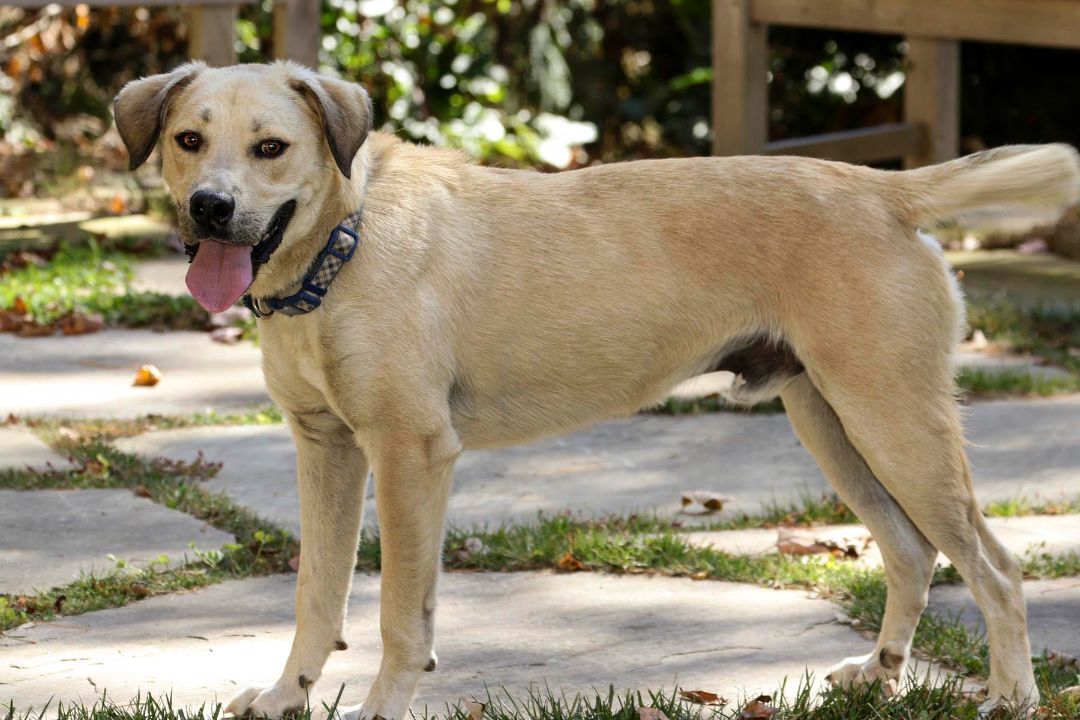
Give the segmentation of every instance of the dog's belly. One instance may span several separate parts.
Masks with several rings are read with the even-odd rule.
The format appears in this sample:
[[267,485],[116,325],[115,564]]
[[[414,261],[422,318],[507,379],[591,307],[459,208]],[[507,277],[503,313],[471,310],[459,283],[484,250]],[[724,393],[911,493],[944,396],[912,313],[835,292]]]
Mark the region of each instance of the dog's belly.
[[494,447],[525,442],[549,435],[556,435],[607,419],[629,415],[666,399],[676,384],[699,373],[726,371],[734,375],[733,384],[721,393],[725,400],[736,404],[751,405],[773,398],[805,369],[793,349],[785,341],[763,334],[752,333],[728,339],[716,350],[707,352],[705,360],[696,359],[681,363],[643,364],[616,372],[579,375],[544,373],[542,383],[518,376],[501,384],[497,392],[482,394],[466,382],[458,381],[451,387],[448,398],[454,427],[466,448]]

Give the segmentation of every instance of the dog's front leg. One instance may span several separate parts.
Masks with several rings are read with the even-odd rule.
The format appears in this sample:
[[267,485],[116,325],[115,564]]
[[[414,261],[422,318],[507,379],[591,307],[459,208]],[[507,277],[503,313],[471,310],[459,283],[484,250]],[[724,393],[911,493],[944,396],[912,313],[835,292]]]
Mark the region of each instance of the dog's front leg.
[[277,718],[288,712],[305,708],[310,687],[319,676],[331,651],[345,649],[343,634],[348,598],[354,568],[368,467],[364,454],[357,446],[353,433],[337,418],[327,413],[290,414],[289,419],[297,447],[297,467],[301,517],[301,554],[296,590],[296,630],[291,650],[282,675],[270,689],[249,688],[234,698],[226,708],[227,712]]
[[436,662],[433,647],[436,584],[440,567],[445,515],[454,462],[462,449],[456,434],[448,426],[427,434],[390,433],[375,441],[372,448],[381,543],[381,631],[384,649],[379,673],[362,708],[345,713],[346,720],[365,719],[404,720],[423,671],[434,671]]

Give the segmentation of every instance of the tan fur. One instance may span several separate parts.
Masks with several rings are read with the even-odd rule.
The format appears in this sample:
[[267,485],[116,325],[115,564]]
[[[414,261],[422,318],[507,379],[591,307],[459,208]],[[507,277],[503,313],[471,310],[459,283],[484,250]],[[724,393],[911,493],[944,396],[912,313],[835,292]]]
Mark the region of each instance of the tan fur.
[[[382,667],[364,705],[348,717],[405,718],[422,671],[433,664],[433,616],[443,522],[454,461],[464,448],[499,446],[562,432],[656,403],[679,381],[706,369],[743,337],[767,337],[793,348],[806,372],[774,379],[739,396],[782,392],[797,432],[841,494],[867,522],[883,547],[890,594],[881,638],[873,656],[846,660],[832,675],[841,683],[902,676],[938,549],[944,551],[966,577],[987,619],[992,655],[991,704],[1007,699],[1026,705],[1036,700],[1017,563],[989,533],[975,504],[952,383],[951,360],[960,302],[941,256],[917,238],[916,224],[1011,205],[1015,215],[1046,213],[1077,200],[1076,152],[1063,146],[1005,149],[909,173],[892,173],[805,158],[749,157],[644,161],[552,174],[479,167],[457,152],[411,145],[379,132],[369,135],[352,160],[350,181],[338,169],[319,114],[296,89],[296,78],[329,84],[290,64],[214,69],[199,68],[171,97],[162,132],[165,176],[184,216],[188,196],[197,188],[231,191],[255,228],[290,196],[300,203],[280,249],[259,273],[251,291],[261,297],[291,293],[335,224],[360,205],[364,209],[361,247],[334,282],[322,308],[307,316],[260,319],[265,375],[272,395],[288,416],[298,445],[304,554],[297,583],[297,637],[281,678],[271,689],[244,691],[228,708],[276,716],[304,702],[305,692],[340,639],[368,463],[375,473],[383,548]],[[267,164],[244,151],[267,134],[291,143],[284,157]],[[208,138],[208,148],[195,155],[176,149],[173,134],[193,128]],[[345,133],[359,133],[363,122],[344,123]]]

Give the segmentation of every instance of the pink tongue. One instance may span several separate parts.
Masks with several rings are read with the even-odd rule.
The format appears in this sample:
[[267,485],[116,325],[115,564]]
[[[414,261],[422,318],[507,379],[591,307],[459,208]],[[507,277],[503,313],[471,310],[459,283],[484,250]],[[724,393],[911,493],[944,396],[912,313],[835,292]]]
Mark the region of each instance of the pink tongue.
[[192,295],[202,307],[212,312],[221,312],[232,306],[244,293],[253,281],[251,253],[253,247],[227,244],[214,241],[205,241],[199,244],[198,250],[186,276],[186,284]]

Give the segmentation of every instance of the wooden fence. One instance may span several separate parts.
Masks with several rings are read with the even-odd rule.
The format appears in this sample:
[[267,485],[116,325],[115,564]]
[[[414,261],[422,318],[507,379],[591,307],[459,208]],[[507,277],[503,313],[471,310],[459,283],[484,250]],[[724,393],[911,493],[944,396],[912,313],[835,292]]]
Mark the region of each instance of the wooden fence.
[[[183,6],[188,14],[189,32],[189,55],[194,59],[201,59],[214,66],[230,65],[236,62],[236,44],[235,24],[238,6],[253,0],[85,0],[80,3],[66,1],[57,4],[64,6],[83,4],[95,7],[146,7]],[[321,5],[320,0],[274,0],[274,57],[294,60],[313,68],[317,66],[319,45],[321,41],[319,16]],[[17,7],[38,8],[49,4],[40,0],[4,0],[3,4]]]
[[[959,137],[959,41],[964,40],[1080,49],[1080,0],[713,0],[713,82],[712,93],[713,153],[720,155],[749,154],[789,154],[808,155],[852,162],[869,162],[901,158],[908,168],[957,157]],[[908,46],[902,123],[767,143],[767,29],[769,24],[903,35]]]

